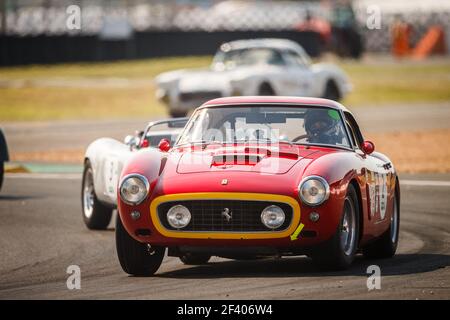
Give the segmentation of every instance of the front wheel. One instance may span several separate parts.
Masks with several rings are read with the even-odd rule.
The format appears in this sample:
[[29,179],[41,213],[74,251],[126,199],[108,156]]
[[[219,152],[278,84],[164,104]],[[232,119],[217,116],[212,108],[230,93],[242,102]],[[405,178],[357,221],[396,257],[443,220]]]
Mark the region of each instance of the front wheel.
[[83,173],[82,188],[81,203],[82,201],[82,210],[83,220],[86,226],[90,229],[98,230],[102,230],[106,229],[110,222],[112,214],[113,209],[101,203],[98,199],[95,192],[94,185],[93,171],[91,165],[88,160],[85,165]]
[[341,98],[341,94],[340,96],[339,90],[336,85],[333,81],[328,81],[326,85],[325,91],[323,97],[326,99],[337,101],[339,101]]
[[118,258],[123,271],[131,275],[140,276],[151,276],[158,270],[163,260],[165,252],[165,247],[152,247],[147,244],[139,242],[132,238],[125,229],[121,221],[120,215],[118,215],[116,222],[116,246]]
[[181,256],[180,255],[180,260],[186,265],[200,265],[208,263],[211,257],[210,255],[204,254],[186,253]]
[[341,219],[335,234],[331,239],[317,249],[311,254],[313,261],[321,267],[326,269],[339,270],[347,269],[352,264],[358,248],[359,230],[359,201],[355,190],[353,186],[349,184],[347,194],[344,200],[344,204]]
[[379,239],[363,248],[363,254],[365,258],[375,259],[382,258],[389,258],[395,255],[398,244],[399,233],[400,215],[399,207],[397,197],[396,195],[393,202],[393,209],[390,221],[390,225],[389,228]]
[[267,83],[263,83],[260,87],[258,91],[258,95],[261,96],[272,96],[276,95],[274,90],[271,85]]

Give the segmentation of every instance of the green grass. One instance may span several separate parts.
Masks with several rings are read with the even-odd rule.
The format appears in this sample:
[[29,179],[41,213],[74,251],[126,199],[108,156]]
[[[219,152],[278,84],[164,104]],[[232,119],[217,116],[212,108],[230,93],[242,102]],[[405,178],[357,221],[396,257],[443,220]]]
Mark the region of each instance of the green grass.
[[211,63],[211,56],[189,56],[180,58],[176,57],[166,58],[158,58],[141,60],[94,63],[64,64],[45,66],[47,65],[37,65],[20,67],[0,68],[0,79],[33,79],[45,77],[46,78],[102,78],[106,77],[117,78],[152,78],[162,72],[183,68],[191,68],[207,66]]
[[[110,63],[96,63],[66,64],[50,66],[33,66],[0,68],[0,82],[19,80],[39,81],[39,79],[62,79],[67,81],[87,79],[99,83],[106,78],[122,78],[140,81],[140,85],[118,88],[104,86],[80,87],[38,87],[26,84],[19,87],[0,87],[0,121],[28,121],[66,119],[140,117],[149,118],[166,115],[166,108],[155,99],[155,88],[151,80],[158,74],[165,71],[183,68],[206,67],[212,60],[208,55],[199,57],[163,58],[132,61],[122,61]],[[344,100],[344,104],[352,107],[381,104],[397,104],[406,103],[450,101],[450,60],[440,60],[432,63],[413,62],[403,63],[396,63],[392,61],[371,63],[347,61],[337,61],[338,65],[343,68],[348,75],[354,87],[353,92]]]
[[0,87],[0,121],[26,121],[101,118],[149,118],[167,116],[166,108],[155,97],[155,90],[152,80],[155,76],[162,72],[182,68],[191,68],[208,66],[212,57],[199,56],[201,57],[166,58],[151,59],[134,61],[123,61],[108,63],[95,63],[65,64],[50,66],[32,66],[5,68],[0,69],[0,81],[17,80],[61,79],[67,81],[84,79],[101,82],[104,78],[117,78],[133,80],[145,80],[148,84],[121,88],[103,87],[47,87],[25,86],[17,88],[11,87]]
[[343,101],[350,106],[358,106],[382,104],[391,104],[450,101],[450,60],[444,62],[430,63],[417,62],[405,63],[392,63],[366,64],[351,62],[340,63],[340,65],[348,75],[354,86],[353,92]]
[[113,89],[97,88],[93,89],[87,88],[31,88],[0,88],[0,121],[27,121],[50,120],[81,119],[129,118],[142,118],[149,119],[159,116],[166,116],[166,109],[154,97],[154,92],[149,88],[137,88]]

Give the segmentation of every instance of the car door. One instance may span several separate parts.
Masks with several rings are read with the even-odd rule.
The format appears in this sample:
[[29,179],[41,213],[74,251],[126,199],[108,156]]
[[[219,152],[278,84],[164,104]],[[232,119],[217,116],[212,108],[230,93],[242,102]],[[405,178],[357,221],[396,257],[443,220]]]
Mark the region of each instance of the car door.
[[349,130],[350,136],[357,155],[360,159],[363,165],[366,185],[367,209],[368,219],[373,225],[377,225],[388,220],[387,212],[390,204],[389,200],[392,193],[393,195],[393,185],[391,182],[394,177],[391,168],[392,166],[387,158],[378,152],[374,152],[370,154],[366,154],[363,152],[361,147],[364,140],[357,124],[351,113],[346,113],[346,124]]
[[285,92],[280,93],[284,95],[303,96],[313,96],[313,88],[314,74],[309,67],[297,53],[293,51],[284,51],[283,55],[286,65],[284,76],[286,85],[284,87]]
[[139,131],[133,136],[127,136],[122,143],[114,139],[109,139],[105,140],[102,150],[99,151],[99,163],[100,167],[96,189],[99,193],[100,200],[113,204],[116,204],[117,200],[117,189],[120,177],[125,163],[131,156],[135,152],[141,148],[141,139],[144,134],[144,131]]
[[134,151],[135,150],[130,150],[129,146],[122,144],[120,145],[116,145],[114,149],[109,150],[109,152],[105,154],[102,165],[103,179],[103,183],[104,187],[103,192],[104,196],[108,198],[109,202],[116,203],[117,199],[117,188],[122,170],[125,163]]

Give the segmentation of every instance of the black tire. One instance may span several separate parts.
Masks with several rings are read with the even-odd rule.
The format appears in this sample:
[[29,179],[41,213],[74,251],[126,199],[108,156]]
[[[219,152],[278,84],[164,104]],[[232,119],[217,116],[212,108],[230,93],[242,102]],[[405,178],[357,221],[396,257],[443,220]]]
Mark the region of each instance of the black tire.
[[1,189],[3,184],[4,174],[4,163],[2,160],[0,163],[0,191]]
[[81,203],[83,220],[85,224],[89,229],[96,230],[105,230],[108,226],[111,220],[112,214],[113,209],[101,203],[97,198],[95,191],[93,180],[93,173],[91,165],[88,159],[84,165],[81,193]]
[[172,118],[185,117],[186,117],[188,112],[187,111],[173,110],[169,110],[169,113]]
[[[391,223],[388,230],[378,239],[370,244],[363,248],[363,254],[365,258],[372,259],[376,259],[389,258],[395,255],[397,249],[399,236],[400,216],[400,206],[399,206],[397,194],[395,194],[393,205],[393,214],[391,218]],[[397,219],[395,224],[394,219]]]
[[326,85],[325,91],[324,94],[324,98],[327,99],[331,100],[338,101],[341,99],[341,96],[337,86],[334,81],[328,81]]
[[206,254],[190,253],[186,253],[181,256],[180,255],[180,260],[186,265],[198,265],[207,264],[211,257],[211,256]]
[[258,91],[258,95],[261,96],[272,96],[276,95],[274,90],[271,85],[267,83],[262,83]]
[[[358,196],[353,186],[350,184],[345,198],[343,210],[339,225],[334,236],[329,240],[314,250],[310,255],[312,258],[314,263],[323,269],[330,270],[344,270],[350,267],[358,250],[359,234],[359,226],[360,212]],[[341,235],[344,235],[344,218],[348,210],[353,210],[353,217],[354,225],[352,227],[354,230],[351,237],[354,241],[350,241],[348,247],[343,247],[341,239]]]
[[165,252],[165,247],[151,247],[147,244],[139,242],[132,238],[125,229],[122,223],[119,214],[116,220],[116,228],[115,232],[116,242],[116,248],[119,261],[123,271],[131,275],[140,276],[151,276],[158,270],[163,260]]

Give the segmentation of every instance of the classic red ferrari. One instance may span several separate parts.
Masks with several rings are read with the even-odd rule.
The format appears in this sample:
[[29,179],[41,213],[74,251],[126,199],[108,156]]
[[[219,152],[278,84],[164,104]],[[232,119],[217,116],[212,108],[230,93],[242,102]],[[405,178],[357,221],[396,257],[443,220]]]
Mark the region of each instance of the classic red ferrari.
[[398,177],[390,160],[384,155],[374,151],[374,144],[364,140],[357,123],[351,113],[339,103],[324,99],[289,97],[232,97],[212,100],[196,109],[174,145],[162,139],[158,149],[148,148],[136,152],[123,169],[118,188],[118,216],[116,228],[116,244],[119,261],[125,272],[134,275],[153,275],[160,266],[167,247],[169,256],[177,256],[186,264],[205,264],[213,255],[233,259],[248,259],[272,256],[308,255],[320,266],[335,269],[344,269],[350,266],[356,254],[361,251],[365,257],[381,258],[394,256],[398,244],[400,205],[400,191]]

